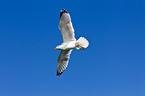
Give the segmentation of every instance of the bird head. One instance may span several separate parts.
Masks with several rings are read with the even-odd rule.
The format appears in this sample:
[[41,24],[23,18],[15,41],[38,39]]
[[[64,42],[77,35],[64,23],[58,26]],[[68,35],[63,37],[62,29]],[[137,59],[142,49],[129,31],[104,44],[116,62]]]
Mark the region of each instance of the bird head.
[[53,49],[58,50],[56,49],[60,50],[61,49],[61,45],[59,45],[55,48]]

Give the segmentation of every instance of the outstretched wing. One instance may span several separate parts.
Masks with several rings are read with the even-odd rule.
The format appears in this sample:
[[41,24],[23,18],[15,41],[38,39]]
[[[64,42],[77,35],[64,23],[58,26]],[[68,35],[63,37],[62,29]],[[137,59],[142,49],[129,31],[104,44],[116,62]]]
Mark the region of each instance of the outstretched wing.
[[75,37],[74,33],[74,29],[72,25],[71,19],[69,13],[63,9],[62,11],[61,9],[60,15],[59,28],[60,29],[63,40],[63,42],[67,42],[76,40]]
[[70,55],[72,50],[73,49],[69,50],[62,50],[58,58],[57,63],[57,76],[60,76],[66,68],[68,64]]

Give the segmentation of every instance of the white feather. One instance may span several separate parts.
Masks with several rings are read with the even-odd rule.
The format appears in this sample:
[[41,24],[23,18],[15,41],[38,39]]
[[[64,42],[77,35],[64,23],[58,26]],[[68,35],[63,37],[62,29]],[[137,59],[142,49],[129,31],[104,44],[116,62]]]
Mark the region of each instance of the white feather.
[[[89,43],[87,39],[83,37],[80,37],[76,42],[76,46],[86,48],[88,47]],[[77,49],[78,49],[78,48],[77,47]]]

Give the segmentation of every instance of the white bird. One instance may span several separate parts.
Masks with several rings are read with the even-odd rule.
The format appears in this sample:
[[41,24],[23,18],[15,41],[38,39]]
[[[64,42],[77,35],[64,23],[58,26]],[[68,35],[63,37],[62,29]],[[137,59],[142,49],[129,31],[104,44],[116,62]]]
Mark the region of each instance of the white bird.
[[74,31],[71,20],[69,13],[63,9],[62,11],[61,9],[60,16],[59,25],[59,29],[60,29],[63,41],[63,43],[62,44],[57,46],[55,49],[56,51],[56,49],[61,50],[61,52],[58,58],[57,63],[57,77],[61,75],[63,73],[66,68],[67,67],[71,52],[74,48],[79,49],[83,49],[87,48],[89,44],[88,39],[87,41],[84,37],[80,37],[76,42]]

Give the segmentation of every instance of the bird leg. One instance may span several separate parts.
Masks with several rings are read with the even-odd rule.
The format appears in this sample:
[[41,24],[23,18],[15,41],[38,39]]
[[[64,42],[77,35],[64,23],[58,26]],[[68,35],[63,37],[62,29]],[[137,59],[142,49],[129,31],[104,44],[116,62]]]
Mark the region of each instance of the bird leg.
[[86,48],[82,47],[79,49],[86,50],[84,49]]

